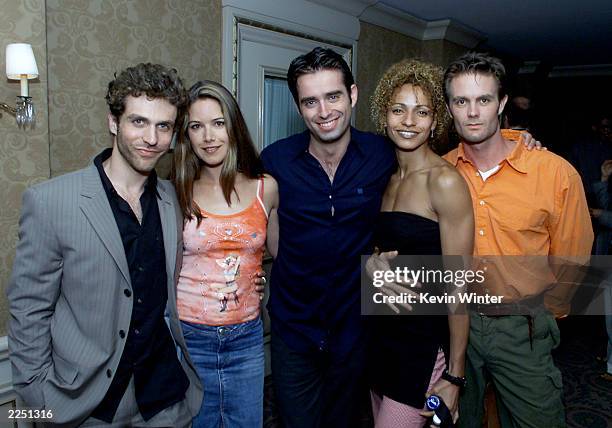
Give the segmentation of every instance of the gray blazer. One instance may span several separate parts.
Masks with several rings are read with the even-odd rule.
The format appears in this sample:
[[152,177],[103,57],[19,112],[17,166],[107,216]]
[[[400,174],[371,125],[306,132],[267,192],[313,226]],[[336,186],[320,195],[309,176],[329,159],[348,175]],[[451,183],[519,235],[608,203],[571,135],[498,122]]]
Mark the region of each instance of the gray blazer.
[[[7,293],[10,307],[9,348],[15,389],[28,406],[53,411],[53,422],[66,426],[76,426],[85,419],[102,400],[117,369],[126,341],[120,337],[119,330],[129,331],[133,301],[130,276],[121,237],[96,167],[92,164],[85,169],[55,178],[24,191],[15,263]],[[203,395],[201,384],[187,351],[177,314],[175,282],[180,270],[182,258],[182,218],[174,189],[167,180],[158,180],[158,203],[165,247],[168,294],[167,311],[170,330],[178,349],[182,365],[190,381],[186,396],[192,415],[197,415]]]

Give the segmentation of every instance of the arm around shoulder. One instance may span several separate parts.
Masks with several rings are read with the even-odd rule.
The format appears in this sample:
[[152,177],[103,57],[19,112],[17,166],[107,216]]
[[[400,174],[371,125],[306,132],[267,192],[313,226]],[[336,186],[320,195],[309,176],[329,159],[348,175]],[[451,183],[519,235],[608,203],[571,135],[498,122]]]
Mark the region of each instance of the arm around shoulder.
[[16,390],[29,407],[44,408],[42,386],[48,370],[52,364],[50,326],[57,299],[60,293],[63,263],[59,244],[50,223],[48,211],[36,189],[29,189],[24,192],[19,227],[19,236],[13,270],[7,291],[10,315],[8,339],[13,376],[13,382]]

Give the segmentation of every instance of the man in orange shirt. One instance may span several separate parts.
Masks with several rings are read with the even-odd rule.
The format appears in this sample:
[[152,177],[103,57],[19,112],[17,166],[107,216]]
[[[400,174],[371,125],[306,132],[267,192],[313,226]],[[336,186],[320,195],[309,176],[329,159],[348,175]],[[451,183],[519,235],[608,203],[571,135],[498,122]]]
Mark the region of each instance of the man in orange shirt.
[[[479,53],[468,53],[450,65],[445,74],[445,95],[456,129],[462,140],[459,147],[444,157],[456,167],[468,184],[473,202],[475,218],[475,256],[553,256],[573,258],[589,256],[593,238],[589,214],[580,177],[571,165],[558,156],[546,151],[527,151],[518,141],[521,132],[500,130],[499,117],[507,101],[504,84],[506,70],[498,59]],[[560,371],[553,364],[551,350],[559,344],[559,332],[553,315],[545,310],[543,300],[559,316],[566,315],[569,306],[561,292],[549,290],[550,280],[532,279],[518,269],[509,269],[513,280],[492,294],[504,295],[505,309],[519,307],[523,302],[540,303],[529,315],[509,315],[479,307],[471,313],[470,341],[468,346],[466,371],[467,385],[460,403],[460,427],[481,427],[484,391],[486,379],[492,379],[498,398],[501,426],[565,427]]]

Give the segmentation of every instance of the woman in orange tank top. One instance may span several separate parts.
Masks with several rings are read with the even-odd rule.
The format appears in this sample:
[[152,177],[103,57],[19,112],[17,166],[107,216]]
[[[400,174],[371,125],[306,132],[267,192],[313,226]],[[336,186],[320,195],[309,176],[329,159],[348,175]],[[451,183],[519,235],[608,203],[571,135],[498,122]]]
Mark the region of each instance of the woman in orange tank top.
[[[183,263],[177,287],[177,306],[187,346],[204,386],[204,400],[199,413],[193,421],[194,428],[226,426],[249,427],[262,426],[264,369],[263,330],[260,315],[260,297],[252,280],[261,269],[268,224],[275,225],[278,191],[275,179],[265,174],[243,118],[235,99],[225,88],[216,82],[202,81],[190,88],[187,116],[175,150],[172,176],[184,218],[183,245]],[[273,241],[277,233],[271,233],[268,242]]]

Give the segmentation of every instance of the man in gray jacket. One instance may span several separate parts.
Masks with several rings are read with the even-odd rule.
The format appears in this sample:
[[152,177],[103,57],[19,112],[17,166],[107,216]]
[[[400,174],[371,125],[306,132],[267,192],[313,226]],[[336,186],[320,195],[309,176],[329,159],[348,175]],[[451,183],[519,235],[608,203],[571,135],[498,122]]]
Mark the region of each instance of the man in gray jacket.
[[15,389],[28,407],[45,410],[39,413],[53,426],[187,426],[200,407],[202,388],[186,350],[176,311],[175,278],[181,265],[182,245],[182,218],[173,188],[169,182],[157,179],[154,166],[170,146],[178,113],[185,103],[185,90],[175,70],[152,64],[140,64],[120,72],[109,84],[106,99],[109,106],[108,125],[113,145],[97,156],[89,167],[34,186],[24,193],[16,258],[8,290],[10,313],[9,347]]

